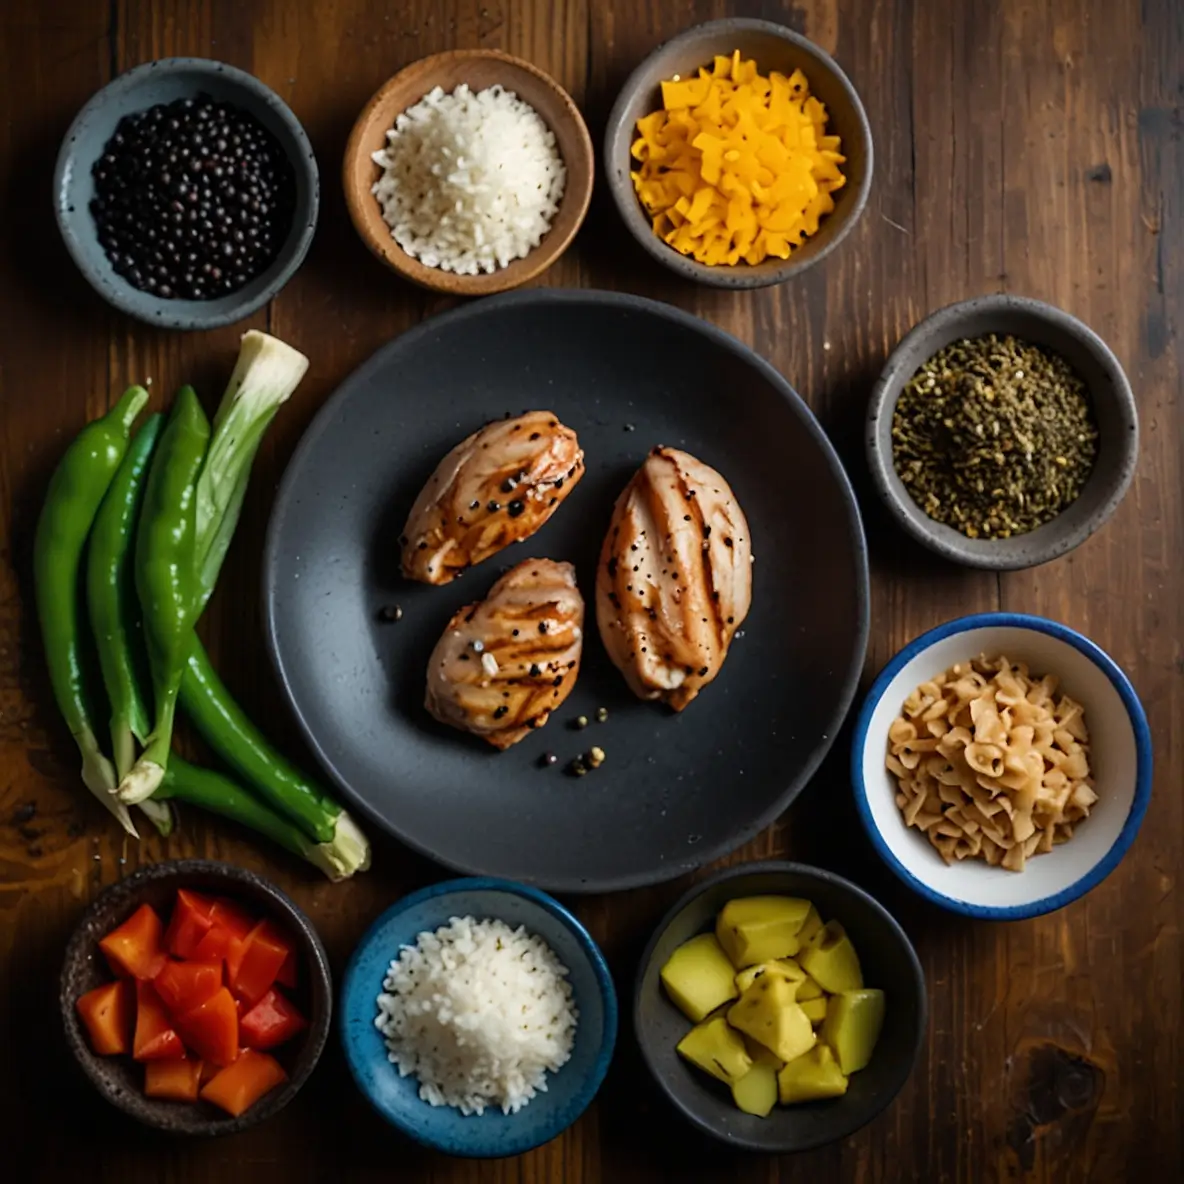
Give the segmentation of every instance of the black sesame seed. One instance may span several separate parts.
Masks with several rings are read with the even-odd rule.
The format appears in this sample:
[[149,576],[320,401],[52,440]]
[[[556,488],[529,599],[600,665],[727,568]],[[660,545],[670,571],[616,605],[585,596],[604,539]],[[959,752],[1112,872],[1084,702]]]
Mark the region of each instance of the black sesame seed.
[[515,518],[521,515],[526,508],[524,503],[520,500],[512,500],[507,507],[508,513],[511,518]]
[[401,606],[394,604],[383,605],[379,612],[379,616],[382,621],[391,622],[401,620],[403,613]]
[[500,705],[493,711],[492,716],[494,720],[499,720],[507,714],[509,709],[506,705]]
[[541,767],[546,767],[555,765],[559,759],[554,752],[548,752],[541,755],[538,762]]
[[540,676],[541,672],[540,667],[536,664],[532,664],[529,669],[530,676],[536,678]]
[[497,513],[501,508],[500,503],[495,500],[490,500],[487,505],[487,511],[490,513]]

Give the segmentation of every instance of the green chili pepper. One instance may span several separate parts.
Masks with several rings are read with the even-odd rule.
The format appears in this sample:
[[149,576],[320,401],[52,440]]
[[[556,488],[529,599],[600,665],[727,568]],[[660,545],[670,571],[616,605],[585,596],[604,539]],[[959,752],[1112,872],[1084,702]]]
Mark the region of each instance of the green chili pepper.
[[127,833],[138,837],[126,807],[109,796],[115,784],[114,768],[102,752],[94,728],[84,680],[81,650],[84,622],[78,591],[83,549],[100,504],[126,453],[131,426],[149,398],[146,390],[135,385],[127,390],[108,414],[87,425],[69,447],[51,479],[37,527],[34,548],[35,594],[47,665],[55,699],[82,755],[82,780],[120,822]]
[[181,705],[199,733],[221,759],[257,789],[271,804],[303,829],[308,836],[319,842],[331,842],[342,808],[275,751],[247,717],[220,679],[200,641],[194,636],[180,693]]
[[144,742],[152,726],[140,690],[142,674],[135,664],[143,649],[141,617],[136,596],[132,566],[135,534],[145,490],[148,469],[165,420],[159,413],[149,418],[135,437],[105,496],[91,532],[87,553],[86,588],[89,614],[111,712],[111,732],[116,771],[120,781],[129,773],[136,759],[136,742]]
[[209,423],[191,386],[180,389],[151,464],[138,528],[134,560],[135,584],[142,610],[154,699],[154,718],[145,749],[131,771],[120,781],[119,799],[129,804],[149,798],[161,782],[168,763],[177,697],[198,610],[195,568],[195,490],[210,434]]

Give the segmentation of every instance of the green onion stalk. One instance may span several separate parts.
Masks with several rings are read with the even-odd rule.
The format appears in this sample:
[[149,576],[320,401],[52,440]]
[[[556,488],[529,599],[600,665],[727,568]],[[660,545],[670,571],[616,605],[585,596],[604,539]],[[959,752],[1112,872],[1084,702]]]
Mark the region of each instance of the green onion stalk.
[[[153,496],[152,483],[164,444],[163,438],[152,466],[141,521],[144,550],[137,542],[136,567],[154,688],[156,717],[140,758],[121,777],[117,795],[124,804],[183,799],[230,816],[269,835],[339,880],[369,866],[370,845],[359,827],[337,803],[287,763],[254,728],[209,665],[193,627],[211,596],[241,513],[251,467],[263,436],[280,406],[289,398],[307,370],[308,359],[278,339],[253,330],[243,336],[239,358],[212,425],[212,432],[189,498],[184,492],[162,506]],[[179,698],[205,740],[264,800],[258,801],[218,775],[183,764],[177,776],[169,776],[173,710]],[[189,474],[173,470],[173,484],[180,486]],[[191,552],[187,515],[192,508]]]

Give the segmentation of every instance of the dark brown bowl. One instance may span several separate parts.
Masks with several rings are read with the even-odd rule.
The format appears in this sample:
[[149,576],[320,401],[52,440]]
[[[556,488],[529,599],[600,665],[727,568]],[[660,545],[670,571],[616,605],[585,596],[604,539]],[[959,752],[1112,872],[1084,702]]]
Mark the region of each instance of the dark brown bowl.
[[[288,1104],[311,1075],[326,1042],[332,1015],[332,981],[325,950],[310,920],[282,891],[256,874],[228,864],[199,860],[179,860],[149,866],[103,892],[91,905],[68,941],[60,981],[60,1007],[66,1040],[87,1077],[106,1100],[141,1123],[173,1134],[205,1136],[235,1134],[273,1116]],[[112,978],[98,947],[98,941],[145,902],[166,914],[178,887],[226,895],[283,924],[296,940],[301,955],[300,985],[293,999],[310,1021],[303,1037],[274,1051],[289,1075],[286,1083],[264,1096],[241,1116],[233,1118],[206,1101],[178,1102],[148,1098],[142,1092],[143,1067],[128,1056],[98,1056],[91,1050],[75,1009],[78,997]]]
[[[576,104],[558,82],[532,64],[496,49],[475,49],[444,52],[413,63],[388,80],[369,101],[354,124],[343,161],[343,183],[348,209],[356,230],[370,251],[396,272],[423,287],[457,296],[480,296],[509,290],[537,277],[563,254],[579,230],[588,208],[593,187],[594,152],[587,128]],[[464,82],[475,92],[499,84],[530,105],[553,133],[566,169],[566,184],[557,215],[541,242],[528,254],[491,273],[460,275],[421,263],[397,244],[370,189],[383,173],[371,156],[387,144],[386,136],[398,116],[438,86],[448,93]]]

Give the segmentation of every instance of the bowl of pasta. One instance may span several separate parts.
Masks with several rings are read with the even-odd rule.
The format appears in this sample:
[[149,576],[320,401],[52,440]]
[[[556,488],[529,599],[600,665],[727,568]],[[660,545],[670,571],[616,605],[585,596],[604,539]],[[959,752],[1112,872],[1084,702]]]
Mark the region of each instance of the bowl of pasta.
[[1116,867],[1134,840],[1150,800],[1153,747],[1144,710],[1127,676],[1112,658],[1082,634],[1047,618],[1013,613],[985,613],[954,619],[918,637],[896,655],[875,680],[858,717],[852,750],[852,777],[859,814],[877,851],[904,882],[936,905],[973,917],[999,920],[1024,919],[1057,910],[1091,890]]

